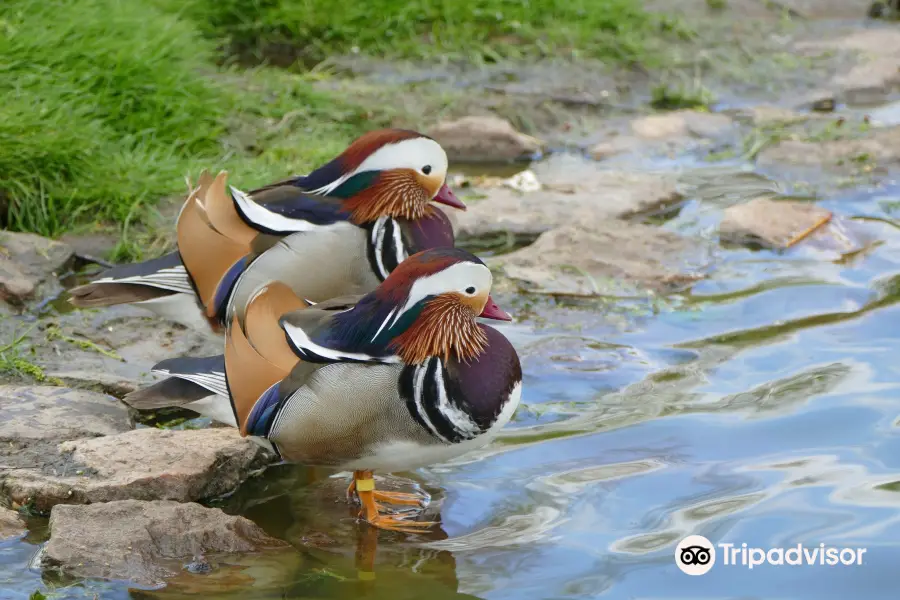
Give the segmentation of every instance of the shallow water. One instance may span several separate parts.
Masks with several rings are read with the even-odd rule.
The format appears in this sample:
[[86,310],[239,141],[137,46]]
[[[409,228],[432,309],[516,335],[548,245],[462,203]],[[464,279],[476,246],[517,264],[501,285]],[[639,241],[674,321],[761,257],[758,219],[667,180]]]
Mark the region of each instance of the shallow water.
[[[340,500],[345,480],[309,468],[274,466],[216,505],[254,520],[272,534],[296,545],[298,552],[264,556],[209,558],[216,567],[211,575],[180,574],[165,590],[130,590],[125,583],[62,581],[27,566],[45,538],[45,521],[34,518],[29,538],[0,544],[0,598],[25,598],[37,588],[56,598],[241,598],[282,598],[420,598],[557,599],[604,596],[612,598],[889,598],[900,556],[900,429],[900,382],[897,351],[900,346],[900,234],[891,222],[852,221],[876,243],[849,259],[812,244],[784,253],[721,248],[709,277],[684,295],[662,299],[575,301],[507,298],[523,320],[504,329],[521,352],[525,376],[524,404],[500,441],[479,454],[406,475],[405,486],[415,482],[433,496],[427,515],[441,518],[441,528],[424,537],[372,531],[355,523],[354,510]],[[861,566],[716,566],[704,577],[688,577],[677,570],[673,556],[678,539],[697,533],[715,542],[766,548],[797,545],[868,548]],[[666,215],[661,226],[692,235],[712,237],[723,207],[765,191],[791,194],[789,190],[735,164],[691,170],[683,175],[689,196],[677,216]],[[900,200],[900,183],[850,190],[818,199],[819,204],[844,216],[890,219]]]

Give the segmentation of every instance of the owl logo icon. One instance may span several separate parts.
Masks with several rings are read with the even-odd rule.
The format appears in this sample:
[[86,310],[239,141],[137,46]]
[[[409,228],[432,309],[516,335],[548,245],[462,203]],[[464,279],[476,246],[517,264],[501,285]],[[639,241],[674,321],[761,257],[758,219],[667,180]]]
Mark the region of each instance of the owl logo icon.
[[714,566],[716,557],[714,545],[705,537],[697,535],[690,535],[680,541],[676,547],[675,554],[675,563],[681,571],[689,575],[696,576],[705,574]]

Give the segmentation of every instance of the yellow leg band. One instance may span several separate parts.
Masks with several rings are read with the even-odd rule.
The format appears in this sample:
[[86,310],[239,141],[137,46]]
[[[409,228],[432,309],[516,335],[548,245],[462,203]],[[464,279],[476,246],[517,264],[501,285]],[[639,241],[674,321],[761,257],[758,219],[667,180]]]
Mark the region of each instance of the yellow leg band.
[[358,579],[362,581],[370,581],[375,579],[375,573],[368,571],[358,571]]
[[356,485],[356,492],[363,492],[374,491],[375,487],[375,483],[374,479],[358,479],[355,481]]

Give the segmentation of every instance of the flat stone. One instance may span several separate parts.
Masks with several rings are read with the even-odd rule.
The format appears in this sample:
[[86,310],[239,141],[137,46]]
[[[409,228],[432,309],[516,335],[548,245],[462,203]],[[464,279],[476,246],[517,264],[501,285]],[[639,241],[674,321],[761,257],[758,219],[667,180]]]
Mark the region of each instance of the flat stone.
[[56,442],[115,434],[131,430],[133,426],[128,407],[113,397],[90,391],[48,386],[0,386],[0,440],[6,441],[21,440],[50,440]]
[[660,228],[620,221],[593,222],[590,227],[577,225],[564,227],[542,234],[534,244],[506,255],[502,255],[488,261],[491,267],[499,267],[506,277],[513,280],[527,291],[541,293],[584,295],[633,295],[642,291],[665,293],[680,290],[703,278],[702,269],[710,263],[710,252],[706,246]]
[[786,165],[823,168],[839,171],[851,171],[858,168],[864,163],[870,163],[880,166],[895,166],[900,163],[900,127],[873,130],[865,138],[846,140],[839,140],[818,142],[789,140],[780,142],[762,151],[757,160],[760,165],[776,168]]
[[895,29],[879,28],[857,31],[841,38],[803,43],[798,45],[799,50],[833,50],[859,53],[860,61],[847,72],[838,74],[831,80],[830,87],[838,93],[845,102],[861,105],[881,103],[887,99],[893,89],[900,86],[900,31]]
[[216,497],[232,491],[249,476],[250,472],[262,466],[272,458],[268,452],[231,428],[195,430],[164,430],[145,428],[106,437],[72,441],[59,444],[53,453],[44,459],[44,467],[0,472],[0,491],[19,504],[31,503],[38,511],[46,511],[60,503],[93,503],[127,499],[191,501]]
[[34,234],[0,231],[0,298],[15,304],[20,304],[34,295],[37,286],[55,276],[71,259],[73,255],[72,249],[66,245]]
[[458,235],[474,237],[504,232],[523,234],[537,234],[556,228],[579,223],[594,223],[651,211],[679,201],[681,197],[676,176],[608,170],[603,169],[594,162],[573,155],[555,155],[532,169],[543,187],[540,191],[523,193],[505,188],[495,188],[480,190],[486,195],[486,199],[469,203],[469,210],[457,215]]
[[106,395],[89,391],[47,386],[0,386],[0,483],[6,477],[23,469],[52,467],[54,462],[62,460],[57,456],[56,448],[59,443],[70,440],[117,434],[131,430],[133,426],[129,408],[118,400]]
[[799,123],[809,120],[811,116],[791,109],[770,105],[762,105],[748,108],[737,111],[738,118],[744,119],[756,127],[781,126]]
[[117,245],[121,236],[111,233],[95,232],[93,233],[70,233],[62,235],[59,239],[59,241],[68,245],[72,248],[76,255],[89,259],[102,258],[108,256]]
[[814,204],[790,201],[778,201],[765,198],[758,198],[749,202],[732,206],[726,209],[719,227],[720,241],[738,244],[756,244],[775,249],[785,249],[794,237],[830,218],[831,212]]
[[540,140],[517,131],[510,122],[495,116],[468,116],[454,121],[441,122],[431,129],[429,135],[442,145],[451,161],[487,162],[510,161],[531,157],[540,152],[543,145]]
[[[185,330],[182,326],[146,316],[139,308],[127,306],[118,306],[102,309],[96,313],[83,311],[71,313],[58,322],[61,334],[70,338],[92,342],[98,348],[82,347],[61,339],[48,340],[38,339],[34,344],[36,351],[33,361],[41,366],[47,376],[58,378],[71,385],[88,386],[119,397],[156,381],[150,371],[160,360],[181,355],[213,355],[221,352],[221,340],[203,332]],[[107,354],[100,353],[97,348],[106,350]]]
[[51,537],[41,556],[41,565],[46,568],[59,568],[68,576],[125,580],[144,586],[159,586],[183,570],[185,564],[205,555],[252,553],[263,551],[291,551],[286,543],[270,536],[248,519],[194,503],[181,503],[170,501],[147,502],[132,500],[123,500],[85,506],[59,505],[54,507],[50,519]]
[[725,115],[691,110],[678,110],[667,113],[647,116],[632,120],[630,127],[637,136],[649,140],[658,140],[689,136],[705,138],[719,138],[730,132],[733,125],[732,119]]
[[857,22],[864,17],[872,0],[778,0],[769,4],[771,10],[788,10],[795,16],[810,20],[823,19],[851,19]]
[[0,541],[13,537],[18,537],[26,532],[25,524],[19,516],[17,512],[6,508],[0,507]]

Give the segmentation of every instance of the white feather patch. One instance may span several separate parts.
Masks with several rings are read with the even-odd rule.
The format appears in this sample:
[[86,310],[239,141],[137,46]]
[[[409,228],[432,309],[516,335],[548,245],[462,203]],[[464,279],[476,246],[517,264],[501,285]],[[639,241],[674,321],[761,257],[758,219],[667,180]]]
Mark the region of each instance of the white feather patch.
[[317,225],[301,219],[292,219],[269,210],[255,201],[247,194],[231,186],[232,197],[243,215],[253,223],[269,230],[280,232],[293,232],[312,231],[329,227],[331,225]]

